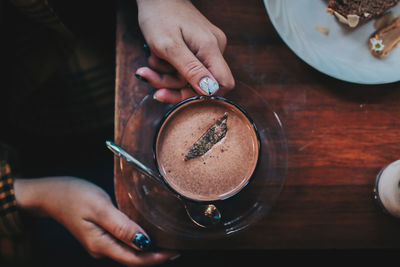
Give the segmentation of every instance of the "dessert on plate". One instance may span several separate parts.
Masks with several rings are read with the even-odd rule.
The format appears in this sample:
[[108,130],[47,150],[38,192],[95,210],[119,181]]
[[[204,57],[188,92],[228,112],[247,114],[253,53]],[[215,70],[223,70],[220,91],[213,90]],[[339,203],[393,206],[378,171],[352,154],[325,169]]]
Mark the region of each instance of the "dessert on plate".
[[400,15],[393,22],[377,31],[370,37],[369,42],[369,47],[372,54],[379,57],[383,56],[387,56],[390,50],[396,46],[400,41]]
[[327,11],[332,14],[341,22],[347,25],[352,28],[354,28],[363,23],[372,19],[380,16],[385,13],[385,11],[392,7],[396,5],[400,0],[329,0]]

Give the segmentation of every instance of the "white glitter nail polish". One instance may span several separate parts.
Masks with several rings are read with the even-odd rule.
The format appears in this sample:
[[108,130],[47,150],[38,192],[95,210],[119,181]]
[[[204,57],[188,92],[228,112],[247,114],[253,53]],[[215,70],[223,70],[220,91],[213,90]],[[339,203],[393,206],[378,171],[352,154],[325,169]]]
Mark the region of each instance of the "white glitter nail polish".
[[206,77],[202,79],[199,84],[201,89],[206,93],[210,95],[214,94],[219,88],[218,84],[212,79],[208,77]]

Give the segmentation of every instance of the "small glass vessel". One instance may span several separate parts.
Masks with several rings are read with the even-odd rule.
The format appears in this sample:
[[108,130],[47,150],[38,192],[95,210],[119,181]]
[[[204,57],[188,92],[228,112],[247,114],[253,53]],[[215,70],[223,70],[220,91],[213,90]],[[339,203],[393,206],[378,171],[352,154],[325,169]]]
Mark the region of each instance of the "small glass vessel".
[[387,213],[395,217],[400,218],[400,159],[391,163],[385,167],[378,173],[375,184],[374,191],[374,196],[378,203],[381,208]]

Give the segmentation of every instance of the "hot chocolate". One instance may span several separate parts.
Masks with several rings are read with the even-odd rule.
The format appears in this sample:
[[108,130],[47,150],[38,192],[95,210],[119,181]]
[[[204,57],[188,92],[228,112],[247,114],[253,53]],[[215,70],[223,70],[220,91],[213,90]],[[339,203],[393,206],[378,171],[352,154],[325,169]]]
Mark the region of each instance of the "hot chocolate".
[[259,152],[259,141],[254,126],[242,111],[230,103],[217,99],[206,98],[193,100],[181,105],[168,116],[160,128],[156,141],[156,158],[159,169],[167,184],[178,193],[190,199],[202,201],[210,201],[224,199],[240,191],[248,182],[254,171],[257,164]]

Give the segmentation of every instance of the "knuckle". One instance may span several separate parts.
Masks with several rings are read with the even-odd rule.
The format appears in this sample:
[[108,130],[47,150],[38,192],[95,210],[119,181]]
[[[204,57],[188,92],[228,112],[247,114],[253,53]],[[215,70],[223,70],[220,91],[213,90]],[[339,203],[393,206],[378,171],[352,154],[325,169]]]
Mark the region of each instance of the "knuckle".
[[102,205],[94,205],[91,207],[94,218],[107,218],[108,216],[108,212],[105,205],[101,204]]
[[162,57],[166,57],[175,51],[178,46],[179,46],[178,42],[171,38],[166,37],[168,38],[164,38],[157,42],[154,47],[155,51]]
[[95,258],[99,258],[101,257],[100,248],[97,243],[92,240],[87,240],[85,243],[85,248],[91,256]]
[[218,30],[216,36],[220,44],[223,48],[225,48],[227,44],[227,37],[225,33],[219,29]]
[[201,73],[203,72],[203,67],[201,63],[199,61],[195,60],[191,60],[185,65],[184,69],[185,75],[188,80],[191,80],[197,77]]
[[132,239],[130,228],[125,224],[119,224],[114,226],[113,232],[118,239],[128,241]]
[[213,32],[215,37],[217,40],[220,47],[221,48],[224,50],[227,44],[227,37],[225,33],[219,28],[215,26]]
[[110,198],[107,194],[102,194],[102,192],[100,192],[100,194],[96,202],[94,202],[89,205],[92,218],[101,219],[108,218],[110,215],[110,208],[114,208]]
[[211,35],[212,36],[208,35],[202,38],[202,42],[201,47],[202,49],[207,50],[214,49],[212,48],[218,47],[218,41],[216,37],[217,36]]

